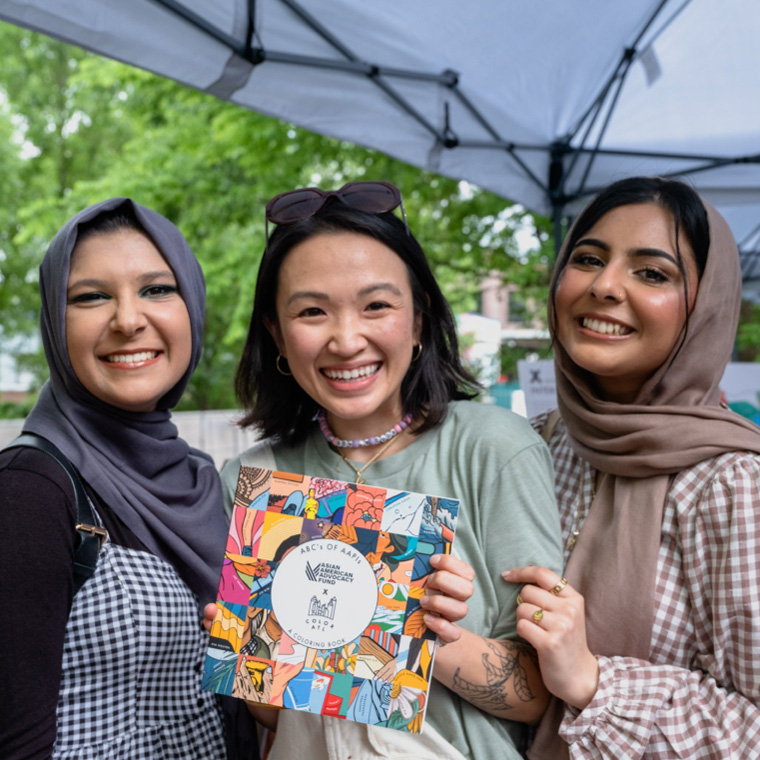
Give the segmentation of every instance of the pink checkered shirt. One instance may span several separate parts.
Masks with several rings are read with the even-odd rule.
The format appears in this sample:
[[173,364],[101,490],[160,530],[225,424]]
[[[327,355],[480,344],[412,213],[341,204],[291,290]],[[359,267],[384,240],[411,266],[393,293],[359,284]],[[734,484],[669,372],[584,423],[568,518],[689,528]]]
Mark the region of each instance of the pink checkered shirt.
[[[740,760],[760,757],[760,456],[744,452],[734,452],[709,459],[679,473],[674,479],[665,504],[655,592],[655,615],[649,661],[620,656],[599,658],[600,678],[595,698],[582,712],[568,706],[559,734],[570,744],[570,758],[671,760],[675,758]],[[591,500],[592,469],[568,447],[565,425],[560,421],[550,441],[556,476],[556,491],[566,550],[577,513],[581,528]],[[533,418],[532,423],[540,432],[546,414]],[[619,579],[621,595],[632,579]]]

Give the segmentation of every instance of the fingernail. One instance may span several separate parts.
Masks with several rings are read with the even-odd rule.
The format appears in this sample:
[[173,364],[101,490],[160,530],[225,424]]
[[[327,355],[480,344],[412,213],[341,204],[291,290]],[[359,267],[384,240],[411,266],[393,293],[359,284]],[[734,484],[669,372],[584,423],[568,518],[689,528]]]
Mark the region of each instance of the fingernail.
[[420,604],[421,606],[425,606],[429,600],[429,596],[425,595],[424,596],[420,598]]
[[436,554],[430,557],[430,561],[431,565],[437,567],[440,561],[440,555]]
[[508,570],[501,573],[501,577],[505,580],[509,580],[511,578],[513,570]]

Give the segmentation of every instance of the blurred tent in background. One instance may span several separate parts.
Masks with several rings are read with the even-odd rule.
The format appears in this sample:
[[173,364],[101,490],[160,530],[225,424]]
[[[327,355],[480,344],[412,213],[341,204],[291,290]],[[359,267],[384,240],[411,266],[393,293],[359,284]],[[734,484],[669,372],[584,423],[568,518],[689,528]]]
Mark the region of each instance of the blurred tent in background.
[[149,70],[246,107],[325,134],[379,150],[411,164],[475,184],[553,218],[558,240],[566,217],[572,215],[597,188],[632,173],[677,176],[690,182],[727,217],[741,248],[746,295],[760,301],[760,87],[756,52],[760,35],[760,4],[755,0],[605,0],[521,2],[514,0],[384,0],[378,3],[345,0],[0,0],[0,18]]

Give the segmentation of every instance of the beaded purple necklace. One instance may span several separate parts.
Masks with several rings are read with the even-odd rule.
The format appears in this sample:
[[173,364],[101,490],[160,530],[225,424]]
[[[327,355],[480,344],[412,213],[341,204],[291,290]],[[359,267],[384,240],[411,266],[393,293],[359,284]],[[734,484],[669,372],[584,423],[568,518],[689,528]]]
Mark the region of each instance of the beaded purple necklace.
[[324,409],[320,409],[318,416],[318,420],[321,431],[328,443],[337,448],[360,448],[374,446],[388,441],[393,438],[407,428],[413,419],[413,415],[409,413],[398,423],[392,429],[380,436],[375,436],[359,440],[338,439],[332,432],[327,424],[326,413]]

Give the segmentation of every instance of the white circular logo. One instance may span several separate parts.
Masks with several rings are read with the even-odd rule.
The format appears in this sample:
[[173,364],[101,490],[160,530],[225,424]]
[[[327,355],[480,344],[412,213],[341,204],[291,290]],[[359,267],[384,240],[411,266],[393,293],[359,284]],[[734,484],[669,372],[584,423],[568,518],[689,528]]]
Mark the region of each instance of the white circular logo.
[[316,539],[299,545],[287,554],[277,568],[272,584],[272,607],[278,622],[292,639],[310,648],[333,649],[356,639],[371,622],[377,605],[377,581],[371,566],[365,556],[349,544],[329,539]]

